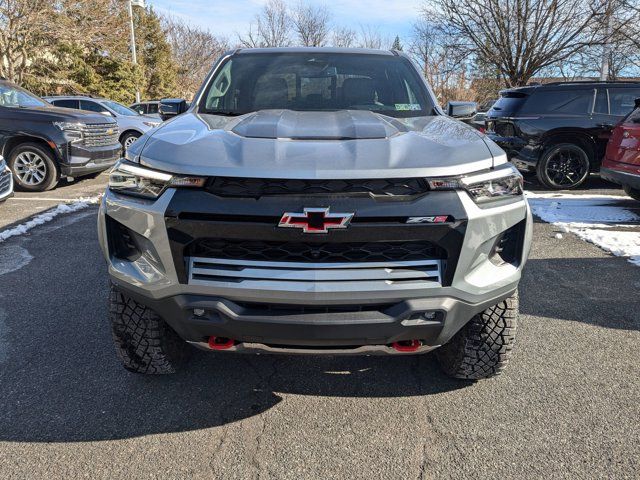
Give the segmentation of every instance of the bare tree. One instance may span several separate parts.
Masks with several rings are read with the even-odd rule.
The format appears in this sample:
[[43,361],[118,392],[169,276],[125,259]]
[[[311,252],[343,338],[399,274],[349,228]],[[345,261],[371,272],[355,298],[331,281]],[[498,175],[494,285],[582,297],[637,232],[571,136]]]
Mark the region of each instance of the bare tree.
[[340,48],[349,48],[353,47],[356,43],[357,35],[355,31],[347,27],[339,27],[334,29],[332,37],[332,46]]
[[295,32],[299,43],[303,46],[314,47],[320,47],[326,45],[330,31],[330,20],[331,16],[326,6],[318,7],[300,2],[295,8],[291,15]]
[[487,64],[494,65],[500,72],[508,86],[525,85],[533,75],[545,68],[567,60],[586,48],[602,41],[601,31],[593,26],[603,17],[607,2],[600,0],[427,0],[423,7],[423,17],[440,25],[442,33],[448,36],[449,44],[456,49],[460,56],[476,56]]
[[421,70],[425,78],[432,87],[439,102],[443,104],[450,100],[471,100],[472,93],[468,89],[466,72],[467,64],[452,52],[453,49],[439,30],[438,26],[431,22],[423,20],[414,24],[412,40],[409,51]]
[[603,43],[598,43],[579,52],[568,63],[572,72],[580,77],[604,75],[605,79],[616,80],[626,73],[632,75],[640,66],[640,10],[638,6],[638,0],[607,0],[607,9],[604,16],[592,26],[603,39]]
[[370,25],[361,25],[361,30],[360,34],[359,45],[361,48],[378,49],[382,49],[384,44],[390,42],[386,42],[379,30],[374,27]]
[[249,31],[243,36],[239,36],[239,40],[242,45],[249,48],[262,47],[282,47],[291,45],[291,30],[290,25],[291,19],[286,5],[283,0],[269,0],[260,13],[256,16],[254,21],[249,27]]
[[192,25],[176,17],[163,17],[162,21],[164,30],[170,43],[175,61],[178,66],[177,89],[176,95],[186,98],[192,98],[209,70],[215,62],[229,47],[227,40],[216,36],[209,31]]

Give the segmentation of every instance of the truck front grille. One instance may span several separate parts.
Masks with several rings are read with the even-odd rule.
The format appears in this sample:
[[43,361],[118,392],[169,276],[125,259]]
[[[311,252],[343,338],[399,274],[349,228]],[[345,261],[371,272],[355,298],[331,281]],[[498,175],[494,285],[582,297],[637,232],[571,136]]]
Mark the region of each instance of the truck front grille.
[[11,187],[11,172],[7,171],[0,171],[0,199],[8,194]]
[[441,286],[441,260],[418,260],[402,262],[357,262],[335,263],[283,262],[273,262],[194,257],[189,257],[189,284],[218,287],[249,288],[260,290],[300,290],[307,291],[312,284],[316,290],[324,291],[367,290],[374,291],[391,289],[395,287],[411,287],[420,288]]
[[400,262],[430,259],[446,259],[446,253],[442,248],[427,241],[397,242],[345,243],[324,243],[278,242],[216,239],[200,239],[192,244],[188,249],[187,256],[236,260],[241,260],[283,262],[309,262],[318,263],[345,262]]
[[307,180],[218,177],[212,180],[208,187],[208,191],[216,195],[224,197],[235,197],[258,198],[269,196],[337,195],[354,196],[362,195],[378,197],[412,197],[426,193],[429,189],[425,179],[416,178],[345,180]]
[[86,147],[101,147],[114,145],[119,143],[119,134],[117,125],[114,123],[108,124],[85,124],[83,145]]

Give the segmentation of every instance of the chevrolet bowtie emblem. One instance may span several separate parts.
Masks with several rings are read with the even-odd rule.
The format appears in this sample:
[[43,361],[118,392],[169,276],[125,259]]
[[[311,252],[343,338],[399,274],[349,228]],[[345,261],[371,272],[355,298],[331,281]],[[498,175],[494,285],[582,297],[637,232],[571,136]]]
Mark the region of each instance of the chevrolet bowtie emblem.
[[343,229],[347,227],[353,218],[354,213],[330,213],[330,208],[305,208],[303,213],[292,213],[290,212],[284,213],[279,223],[279,227],[294,228],[302,229],[303,233],[321,234],[328,233],[329,229]]

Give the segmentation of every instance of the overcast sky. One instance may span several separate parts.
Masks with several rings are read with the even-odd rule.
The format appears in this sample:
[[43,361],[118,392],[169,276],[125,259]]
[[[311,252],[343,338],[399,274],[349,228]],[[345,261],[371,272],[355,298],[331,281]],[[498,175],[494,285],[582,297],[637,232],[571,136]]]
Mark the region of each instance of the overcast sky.
[[[338,25],[348,27],[360,31],[361,25],[368,25],[380,29],[381,33],[392,40],[397,35],[405,39],[411,34],[411,25],[417,19],[420,0],[333,0],[329,2],[318,0],[310,0],[311,4],[326,5],[333,14],[333,22]],[[214,33],[226,36],[233,43],[237,38],[236,33],[245,33],[248,25],[266,2],[266,0],[147,0],[158,12],[179,16]],[[288,0],[288,4],[293,5],[297,4],[297,0]]]

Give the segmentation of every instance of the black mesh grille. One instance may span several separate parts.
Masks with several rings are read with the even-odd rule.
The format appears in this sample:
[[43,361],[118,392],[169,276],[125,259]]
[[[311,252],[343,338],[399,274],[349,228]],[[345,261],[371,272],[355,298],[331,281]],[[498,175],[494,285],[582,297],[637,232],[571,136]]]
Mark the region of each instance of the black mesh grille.
[[208,190],[215,195],[226,197],[242,197],[259,198],[264,196],[309,195],[340,195],[351,196],[362,195],[392,197],[396,196],[403,197],[420,195],[428,191],[428,186],[424,180],[419,178],[391,179],[345,180],[306,180],[284,179],[264,179],[217,177],[208,185]]
[[240,260],[298,262],[372,262],[403,261],[447,258],[443,249],[429,242],[387,242],[365,243],[317,243],[319,244],[289,242],[241,241],[214,239],[201,239],[189,246],[186,256]]

